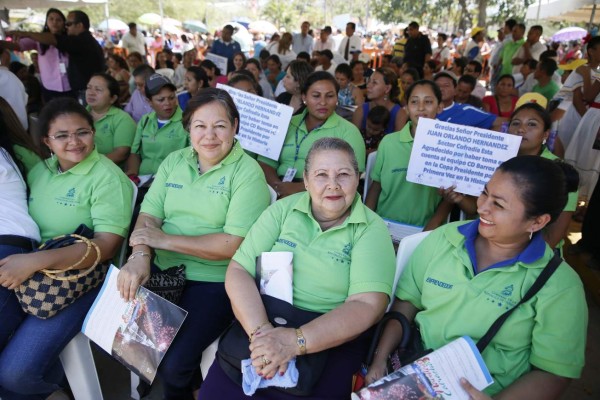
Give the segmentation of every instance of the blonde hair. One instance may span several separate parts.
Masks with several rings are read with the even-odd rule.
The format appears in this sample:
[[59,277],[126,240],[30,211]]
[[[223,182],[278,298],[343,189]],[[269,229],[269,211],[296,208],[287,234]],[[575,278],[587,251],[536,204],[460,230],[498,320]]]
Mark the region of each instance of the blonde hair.
[[290,51],[293,38],[290,32],[285,32],[281,37],[278,42],[278,53],[282,54],[283,55]]

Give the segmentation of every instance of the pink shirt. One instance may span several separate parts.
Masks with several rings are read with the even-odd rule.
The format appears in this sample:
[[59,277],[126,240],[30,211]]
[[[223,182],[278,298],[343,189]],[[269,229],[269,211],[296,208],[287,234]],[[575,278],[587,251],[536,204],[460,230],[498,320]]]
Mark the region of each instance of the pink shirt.
[[[42,85],[48,90],[59,92],[66,92],[71,90],[66,71],[68,67],[68,55],[60,53],[57,48],[53,46],[49,46],[45,53],[42,55],[41,45],[37,42],[28,38],[23,38],[19,40],[19,45],[22,51],[31,50],[37,50],[40,74]],[[64,64],[64,73],[61,73],[60,63]]]

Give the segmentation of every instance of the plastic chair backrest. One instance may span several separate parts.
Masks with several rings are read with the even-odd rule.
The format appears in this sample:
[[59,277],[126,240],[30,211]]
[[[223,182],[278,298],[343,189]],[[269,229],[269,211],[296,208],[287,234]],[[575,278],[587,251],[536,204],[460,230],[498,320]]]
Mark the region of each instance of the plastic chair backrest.
[[271,203],[269,204],[273,204],[276,201],[278,196],[275,190],[269,185],[267,185],[270,193],[270,197]]
[[428,236],[431,231],[425,231],[427,232],[422,232],[412,235],[406,237],[401,240],[398,248],[396,260],[396,268],[393,286],[392,289],[392,301],[390,301],[390,305],[388,307],[388,311],[393,301],[393,297],[396,291],[397,285],[400,277],[412,254],[416,248],[421,242],[424,238]]
[[368,155],[366,164],[364,181],[363,196],[363,204],[366,200],[366,199],[369,187],[371,185],[372,181],[370,175],[375,163],[377,152],[376,150]]

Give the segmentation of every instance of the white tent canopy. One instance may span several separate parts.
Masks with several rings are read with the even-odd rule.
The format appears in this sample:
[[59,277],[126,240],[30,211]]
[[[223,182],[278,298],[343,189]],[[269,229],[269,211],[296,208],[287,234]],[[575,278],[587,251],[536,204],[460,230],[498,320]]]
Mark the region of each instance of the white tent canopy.
[[[537,0],[528,7],[525,19],[534,21],[538,19],[543,20],[550,20],[559,21],[563,20],[572,23],[589,23],[590,21],[594,4],[599,2],[596,0]],[[593,23],[600,23],[600,10],[596,10]]]

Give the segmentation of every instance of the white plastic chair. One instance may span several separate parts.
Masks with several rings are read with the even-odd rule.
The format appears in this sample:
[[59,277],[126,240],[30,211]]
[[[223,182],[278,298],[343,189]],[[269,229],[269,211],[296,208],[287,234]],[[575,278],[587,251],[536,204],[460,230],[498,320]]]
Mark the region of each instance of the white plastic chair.
[[421,242],[424,238],[428,236],[431,231],[427,231],[411,235],[404,238],[400,241],[397,253],[396,262],[396,268],[394,280],[392,290],[392,299],[388,307],[388,312],[393,301],[393,297],[396,291],[397,285],[400,277],[412,254],[416,248]]
[[[79,332],[68,344],[63,350],[60,355],[60,359],[66,374],[71,389],[76,400],[103,400],[101,389],[91,349],[89,340],[83,333]],[[120,250],[118,261],[119,266],[123,265],[129,241],[125,238]],[[135,183],[131,182],[133,187],[132,210],[135,206],[135,200],[137,195],[138,189]]]
[[374,151],[368,155],[366,164],[364,180],[363,197],[362,196],[363,204],[366,200],[366,199],[369,187],[371,185],[372,181],[371,177],[370,176],[376,160],[377,151]]
[[61,362],[73,394],[76,400],[103,400],[101,389],[91,349],[89,340],[83,333],[79,332],[68,344],[63,350],[60,355]]
[[269,185],[267,185],[270,193],[271,198],[270,196],[271,204],[272,204],[276,201],[278,196],[275,190]]

